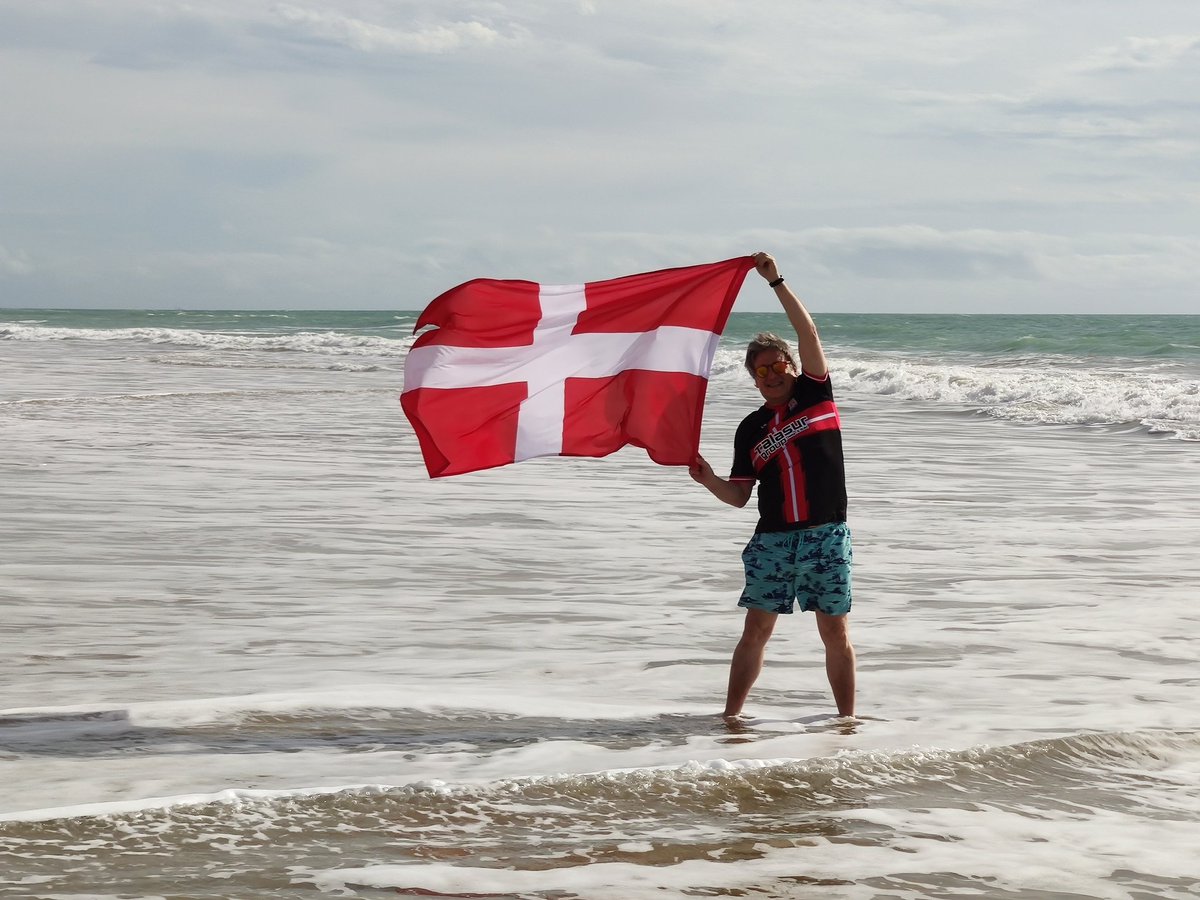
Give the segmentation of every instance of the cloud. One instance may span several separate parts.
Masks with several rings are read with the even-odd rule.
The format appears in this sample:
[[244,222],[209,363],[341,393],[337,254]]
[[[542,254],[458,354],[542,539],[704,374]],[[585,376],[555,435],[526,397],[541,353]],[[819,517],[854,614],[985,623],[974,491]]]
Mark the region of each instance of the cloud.
[[[528,233],[494,233],[472,241],[426,240],[412,246],[412,285],[429,284],[425,299],[469,277],[525,278],[547,282],[595,280],[638,271],[719,260],[763,249],[773,253],[799,291],[812,287],[816,304],[826,309],[831,299],[854,311],[959,309],[978,296],[1010,297],[1010,311],[1043,312],[1051,297],[1060,304],[1075,297],[1089,304],[1076,311],[1099,311],[1100,298],[1118,287],[1123,291],[1180,288],[1180,297],[1192,297],[1191,283],[1200,282],[1200,239],[1137,233],[1063,235],[1028,231],[940,230],[914,224],[881,228],[751,229],[727,233],[568,232],[545,226]],[[742,303],[773,310],[772,300],[745,294]]]
[[797,287],[806,286],[819,308],[851,311],[996,312],[1028,313],[1061,312],[1092,313],[1195,311],[1195,291],[1190,285],[1200,282],[1200,237],[1126,232],[1041,233],[1032,231],[932,230],[922,226],[902,226],[883,229],[824,229],[763,235],[758,243],[775,249]]
[[289,4],[278,4],[274,11],[283,22],[296,27],[303,33],[321,40],[331,41],[364,52],[390,51],[404,53],[441,54],[476,46],[487,46],[506,39],[498,30],[479,21],[457,21],[412,28],[392,27],[322,9],[303,8]]
[[1127,303],[1133,283],[1153,284],[1163,304],[1191,311],[1200,185],[1193,167],[1200,145],[1194,38],[1179,36],[1173,0],[1095,4],[1087,15],[1031,0],[829,2],[758,0],[588,0],[555,4],[534,0],[189,0],[44,0],[0,7],[0,79],[21,87],[0,97],[7,135],[0,145],[0,245],[23,248],[3,256],[8,302],[216,305],[419,305],[447,285],[478,274],[572,281],[734,256],[763,245],[790,259],[799,279],[845,309],[992,307],[1009,290],[1043,311],[1101,296]]
[[978,230],[946,232],[920,225],[904,225],[886,228],[812,229],[795,236],[790,242],[813,267],[827,274],[836,273],[870,279],[964,280],[1000,278],[1031,279],[1039,277],[1033,240],[1029,236]]
[[12,251],[0,244],[0,274],[23,276],[34,273],[34,268],[29,259],[28,254],[23,251]]
[[[436,14],[417,3],[363,4],[360,12],[345,8],[347,3],[305,4],[298,2],[248,4],[214,0],[177,4],[155,0],[116,0],[112,3],[65,3],[60,0],[46,0],[28,8],[0,9],[0,46],[89,54],[93,64],[138,70],[188,69],[198,71],[288,72],[360,66],[368,70],[390,59],[411,56],[434,56],[525,41],[525,29],[504,15],[474,16],[468,3],[443,3]],[[492,14],[500,8],[482,4]]]
[[[1028,34],[1047,43],[1043,48],[1032,42],[1003,79],[968,78],[931,87],[900,83],[888,93],[913,115],[897,129],[910,139],[950,140],[1025,154],[1054,153],[1064,161],[1074,156],[1077,166],[1121,166],[1127,162],[1161,161],[1180,166],[1200,152],[1200,35],[1123,36],[1117,41],[1088,39],[1093,29],[1075,27],[1062,33],[1057,47],[1050,32]],[[1114,7],[1097,5],[1095,12],[1104,26]],[[1147,28],[1154,20],[1155,6],[1136,25]],[[1053,15],[1053,4],[1032,12],[1036,16]],[[1156,172],[1143,172],[1153,180]]]
[[1200,110],[1200,99],[1194,96],[1152,99],[1145,93],[1127,100],[1088,88],[1031,94],[1020,96],[989,94],[941,94],[933,92],[904,92],[897,99],[913,110],[913,117],[899,130],[911,137],[935,137],[992,142],[994,146],[1036,142],[1054,145],[1082,160],[1101,158],[1141,158],[1188,159],[1200,153],[1200,127],[1195,116]]
[[1087,73],[1120,73],[1144,70],[1159,70],[1186,65],[1197,66],[1200,62],[1200,35],[1170,35],[1157,37],[1129,37],[1117,45],[1100,48],[1073,66],[1075,70]]

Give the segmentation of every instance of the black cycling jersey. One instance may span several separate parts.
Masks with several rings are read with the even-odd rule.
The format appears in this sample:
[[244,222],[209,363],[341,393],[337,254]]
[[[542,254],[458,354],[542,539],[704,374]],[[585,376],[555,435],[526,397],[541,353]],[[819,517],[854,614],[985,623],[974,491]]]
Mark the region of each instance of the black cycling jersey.
[[758,506],[760,517],[755,533],[790,531],[833,522],[846,521],[847,505],[840,423],[829,377],[817,379],[803,373],[796,380],[791,399],[781,407],[763,406],[746,417],[736,430],[734,460],[729,480],[754,480],[758,482]]

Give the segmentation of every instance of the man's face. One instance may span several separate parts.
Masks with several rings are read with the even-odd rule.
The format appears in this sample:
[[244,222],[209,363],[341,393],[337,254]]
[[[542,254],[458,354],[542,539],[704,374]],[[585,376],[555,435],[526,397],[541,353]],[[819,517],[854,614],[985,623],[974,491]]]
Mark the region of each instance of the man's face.
[[[753,360],[753,366],[757,370],[754,376],[756,386],[768,405],[775,406],[782,405],[790,398],[796,378],[796,374],[786,354],[779,350],[767,349],[756,354]],[[778,363],[783,363],[787,365],[783,372],[775,372]],[[765,367],[766,371],[765,376],[758,373]]]

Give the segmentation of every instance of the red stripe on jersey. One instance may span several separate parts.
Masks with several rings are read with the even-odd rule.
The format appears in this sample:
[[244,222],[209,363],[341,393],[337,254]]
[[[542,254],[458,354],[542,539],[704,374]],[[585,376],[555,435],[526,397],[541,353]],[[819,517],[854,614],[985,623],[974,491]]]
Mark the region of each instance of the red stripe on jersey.
[[782,460],[779,468],[785,500],[784,512],[786,521],[791,524],[806,520],[808,516],[808,506],[804,470],[800,452],[793,441],[787,441],[781,453]]
[[809,515],[805,474],[801,454],[794,440],[800,436],[821,431],[840,430],[840,420],[835,404],[831,401],[823,401],[784,417],[782,407],[776,410],[774,419],[766,435],[751,450],[751,460],[758,473],[772,460],[778,458],[778,464],[781,494],[784,499],[783,515],[787,523],[805,522]]
[[785,419],[782,414],[782,409],[777,410],[773,422],[765,435],[751,449],[751,459],[756,471],[760,471],[768,462],[792,443],[793,439],[801,435],[814,432],[840,429],[840,420],[835,404],[831,401],[823,401],[801,411],[794,412]]
[[805,410],[802,415],[809,420],[809,431],[840,430],[840,419],[837,408],[833,401],[824,401]]

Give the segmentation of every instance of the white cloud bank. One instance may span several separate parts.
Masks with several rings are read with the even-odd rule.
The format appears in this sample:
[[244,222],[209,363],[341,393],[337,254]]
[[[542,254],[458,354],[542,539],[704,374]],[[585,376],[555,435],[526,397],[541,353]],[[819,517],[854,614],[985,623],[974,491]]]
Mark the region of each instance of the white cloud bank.
[[[816,309],[987,312],[1200,312],[1200,173],[1200,34],[1189,33],[1174,0],[1098,0],[1085,11],[1064,0],[973,3],[793,0],[538,3],[492,0],[283,2],[117,0],[43,3],[0,7],[0,105],[7,132],[0,154],[0,303],[6,306],[419,307],[446,287],[477,275],[575,281],[770,250]],[[769,309],[770,298],[748,290],[739,309]]]
[[443,54],[476,46],[485,46],[504,40],[499,31],[479,21],[448,22],[407,29],[377,24],[323,8],[318,10],[280,3],[274,10],[282,21],[319,40],[330,41],[365,53],[382,52]]
[[1100,48],[1093,54],[1082,60],[1078,68],[1084,72],[1122,72],[1140,69],[1165,69],[1186,64],[1194,67],[1200,54],[1200,35],[1168,35],[1157,37],[1128,37],[1115,46]]

